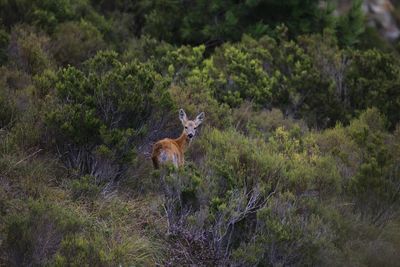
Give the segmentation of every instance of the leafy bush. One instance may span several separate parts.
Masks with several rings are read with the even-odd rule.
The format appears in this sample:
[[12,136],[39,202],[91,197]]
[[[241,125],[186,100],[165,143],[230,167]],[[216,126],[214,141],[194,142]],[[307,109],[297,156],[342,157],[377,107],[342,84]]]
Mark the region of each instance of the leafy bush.
[[85,175],[79,179],[73,180],[71,183],[72,195],[74,199],[78,199],[82,197],[95,198],[98,194],[100,190],[100,189],[95,180],[95,177],[92,177],[88,175]]
[[234,110],[233,116],[235,123],[235,128],[243,133],[247,136],[258,138],[263,138],[267,141],[272,134],[273,134],[278,127],[283,127],[287,130],[291,130],[296,127],[300,129],[301,132],[307,132],[308,128],[303,121],[298,121],[285,117],[281,110],[274,108],[271,110],[261,109],[263,110],[255,110],[252,104],[247,101],[238,108]]
[[81,227],[81,223],[80,219],[70,212],[60,207],[38,201],[30,201],[27,211],[17,214],[13,214],[5,218],[6,222],[6,227],[5,231],[6,235],[5,241],[2,245],[6,252],[6,258],[9,265],[16,266],[31,264],[36,265],[43,265],[51,263],[52,258],[58,249],[64,237],[79,231]]
[[[193,247],[188,247],[186,252],[194,262],[212,262],[218,264],[234,263],[240,265],[269,264],[289,264],[293,262],[302,262],[309,265],[318,262],[320,253],[325,250],[330,251],[333,245],[336,228],[325,223],[331,218],[320,209],[318,202],[332,197],[341,192],[342,185],[338,171],[329,156],[322,156],[312,137],[302,138],[298,129],[294,127],[290,133],[278,127],[267,143],[261,139],[250,139],[232,130],[224,131],[207,129],[192,150],[191,157],[197,164],[197,168],[190,166],[181,172],[162,175],[165,200],[164,202],[169,229],[179,245],[180,240],[190,240],[194,246],[200,246],[203,252],[208,251],[209,258],[205,259],[204,255],[197,253]],[[182,257],[174,264],[183,264],[189,259]]]
[[59,72],[56,84],[56,95],[52,98],[53,104],[49,106],[46,112],[46,124],[48,128],[50,138],[62,153],[62,158],[69,168],[74,169],[83,174],[90,174],[101,179],[111,180],[122,175],[125,169],[123,166],[133,158],[135,153],[131,144],[136,139],[145,133],[147,119],[151,117],[157,118],[160,114],[161,109],[171,105],[169,95],[161,78],[154,72],[149,64],[143,64],[136,62],[123,64],[117,60],[117,54],[113,52],[101,52],[85,63],[86,71],[81,71],[73,67],[69,67]]
[[385,122],[381,115],[377,109],[369,109],[362,114],[359,119],[352,122],[349,127],[349,133],[353,140],[361,147],[362,159],[357,172],[349,184],[351,192],[357,197],[359,207],[365,212],[367,211],[373,217],[372,220],[376,223],[380,222],[384,216],[390,216],[391,205],[398,202],[399,198],[397,189],[400,182],[396,177],[397,169],[397,164],[385,143],[387,139],[384,132],[384,126]]
[[334,235],[328,222],[324,222],[322,216],[314,213],[310,214],[299,212],[299,210],[309,208],[306,201],[296,198],[289,193],[284,193],[272,199],[264,208],[257,213],[257,224],[253,239],[248,244],[244,244],[234,252],[234,262],[240,265],[284,265],[298,263],[306,265],[318,263],[318,252],[323,250],[333,241]]
[[69,20],[78,19],[85,14],[88,15],[91,13],[91,8],[86,1],[78,0],[65,0],[59,1],[52,0],[38,1],[22,0],[17,3],[15,2],[5,1],[0,4],[0,8],[1,12],[0,15],[4,24],[9,27],[19,23],[26,23],[44,30],[50,33],[61,23]]
[[8,33],[3,28],[0,23],[0,65],[3,65],[7,60],[7,50],[9,39],[10,38]]
[[53,46],[52,51],[57,62],[64,66],[69,64],[76,65],[95,55],[97,51],[105,47],[105,44],[103,40],[102,35],[96,27],[95,27],[89,22],[82,20],[79,23],[75,22],[68,22],[61,24],[58,26],[54,35]]
[[0,88],[0,129],[6,128],[10,126],[14,122],[16,115],[16,109],[15,105],[11,99],[8,92],[3,88]]
[[393,129],[400,118],[398,113],[400,100],[397,87],[399,76],[399,64],[396,59],[390,54],[375,50],[362,51],[354,52],[352,63],[349,71],[346,76],[347,83],[350,90],[350,103],[353,110],[358,111],[374,107],[378,108],[387,118],[390,124],[389,126]]
[[41,33],[37,33],[32,27],[19,25],[14,27],[11,33],[9,45],[8,52],[9,61],[13,64],[18,68],[23,70],[31,74],[36,74],[41,72],[52,64],[51,59],[49,52],[49,39],[46,35]]
[[233,107],[240,105],[245,100],[253,101],[257,104],[263,106],[269,106],[271,102],[272,88],[276,80],[269,77],[268,73],[264,71],[264,62],[265,58],[270,59],[270,55],[268,50],[258,47],[248,47],[244,46],[224,45],[214,56],[214,57],[206,62],[206,70],[211,78],[209,83],[215,94],[217,99],[226,103]]
[[[314,0],[305,2],[299,1],[292,1],[289,3],[282,3],[278,1],[270,1],[266,2],[256,1],[251,1],[240,3],[233,1],[197,1],[196,3],[147,1],[142,1],[142,9],[144,12],[144,24],[143,31],[159,39],[175,43],[179,43],[184,42],[193,44],[206,43],[210,46],[214,46],[220,44],[225,41],[238,41],[245,32],[258,37],[271,31],[270,26],[274,27],[279,24],[284,23],[288,25],[292,34],[297,35],[303,33],[319,31],[328,26],[333,26],[332,9],[319,6],[319,2]],[[169,14],[175,14],[172,18]]]

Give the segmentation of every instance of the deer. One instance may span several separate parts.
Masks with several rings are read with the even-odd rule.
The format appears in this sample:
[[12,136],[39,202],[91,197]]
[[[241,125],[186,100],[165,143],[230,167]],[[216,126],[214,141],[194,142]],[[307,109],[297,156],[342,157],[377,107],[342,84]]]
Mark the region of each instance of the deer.
[[179,113],[179,118],[184,128],[182,134],[178,138],[174,139],[166,138],[158,141],[153,145],[152,156],[151,156],[153,163],[155,169],[159,169],[163,165],[170,164],[172,163],[175,168],[183,167],[184,163],[184,153],[187,147],[191,142],[195,135],[198,127],[203,121],[205,117],[204,111],[198,114],[195,120],[189,120],[184,110],[180,108]]

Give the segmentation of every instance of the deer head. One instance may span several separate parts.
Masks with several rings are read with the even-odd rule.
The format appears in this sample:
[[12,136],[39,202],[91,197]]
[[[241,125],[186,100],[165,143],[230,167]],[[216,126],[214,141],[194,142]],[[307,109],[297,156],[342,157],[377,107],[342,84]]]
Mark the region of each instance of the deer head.
[[195,136],[197,127],[202,123],[205,117],[205,116],[204,112],[202,112],[194,119],[196,120],[189,120],[184,110],[180,108],[179,113],[179,119],[181,120],[183,127],[184,125],[184,129],[183,131],[189,139],[190,140]]

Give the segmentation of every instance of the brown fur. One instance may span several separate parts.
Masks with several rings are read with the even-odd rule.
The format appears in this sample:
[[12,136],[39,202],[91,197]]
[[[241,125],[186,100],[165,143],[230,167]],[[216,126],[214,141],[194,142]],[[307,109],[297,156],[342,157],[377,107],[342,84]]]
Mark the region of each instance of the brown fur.
[[176,139],[165,138],[157,142],[153,145],[152,158],[153,164],[156,169],[160,168],[160,165],[164,163],[159,161],[159,159],[161,152],[165,152],[167,155],[167,161],[174,162],[175,157],[178,164],[176,167],[181,167],[184,163],[184,156],[183,158],[185,148],[188,141],[187,135],[183,132],[180,137]]
[[184,127],[182,134],[178,138],[174,139],[166,138],[159,141],[154,144],[151,158],[153,162],[154,168],[158,169],[162,165],[167,163],[171,163],[177,168],[183,166],[184,162],[184,153],[187,146],[190,141],[189,136],[193,138],[196,132],[196,128],[201,124],[204,119],[204,114],[203,112],[198,115],[194,121],[188,120],[185,113],[181,108],[179,115],[179,117]]

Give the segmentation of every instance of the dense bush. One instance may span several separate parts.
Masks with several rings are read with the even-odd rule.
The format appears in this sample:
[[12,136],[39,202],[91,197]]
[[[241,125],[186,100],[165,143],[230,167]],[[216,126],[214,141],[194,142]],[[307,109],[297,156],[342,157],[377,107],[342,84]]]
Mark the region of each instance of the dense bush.
[[31,74],[35,74],[39,73],[52,64],[51,60],[49,50],[50,45],[48,36],[42,33],[38,33],[34,28],[27,26],[15,26],[11,33],[8,50],[8,57],[10,62],[20,69]]
[[7,235],[3,244],[8,261],[8,264],[15,266],[32,264],[35,265],[42,265],[49,264],[64,237],[75,233],[80,230],[80,223],[78,218],[59,207],[50,205],[40,202],[31,202],[28,207],[28,211],[12,215],[6,218],[6,230]]
[[[323,220],[328,220],[318,207],[318,200],[328,199],[341,191],[340,177],[338,171],[329,156],[320,155],[315,144],[309,140],[300,140],[296,138],[296,131],[290,133],[279,127],[268,144],[261,140],[252,140],[232,131],[223,132],[215,130],[206,131],[200,143],[196,145],[196,152],[205,158],[197,158],[200,169],[189,168],[183,173],[166,177],[164,181],[166,202],[166,208],[170,231],[179,238],[184,238],[194,242],[202,241],[204,251],[210,251],[209,261],[215,261],[221,264],[231,261],[241,264],[254,264],[264,262],[268,264],[289,264],[295,262],[310,264],[318,262],[318,252],[332,245],[334,232]],[[189,250],[195,262],[201,257],[194,251]],[[318,238],[320,231],[328,232]],[[211,248],[204,245],[211,244]]]
[[46,110],[45,119],[51,144],[57,147],[61,157],[69,168],[75,169],[81,174],[90,174],[102,180],[112,180],[122,175],[125,169],[124,165],[128,163],[133,159],[135,152],[131,144],[146,132],[147,119],[151,117],[156,119],[160,116],[163,109],[171,106],[169,95],[165,88],[165,84],[160,76],[156,74],[150,65],[137,62],[124,64],[118,61],[116,52],[100,52],[93,58],[84,63],[86,68],[82,71],[74,67],[68,67],[59,71],[57,78],[54,82],[56,91]]
[[11,98],[9,94],[5,88],[1,88],[0,95],[0,127],[1,129],[5,128],[10,127],[14,120],[15,120],[16,114],[16,110],[15,105],[11,99]]
[[98,29],[89,22],[83,21],[78,22],[67,22],[59,25],[55,34],[54,33],[53,50],[54,56],[61,65],[66,66],[67,64],[76,65],[95,55],[97,51],[105,46],[102,36]]
[[375,50],[368,50],[366,51],[357,51],[352,58],[352,63],[349,71],[347,75],[347,83],[350,90],[349,95],[352,110],[363,110],[367,108],[376,107],[386,116],[389,121],[392,130],[399,121],[399,109],[400,97],[397,88],[399,76],[399,66],[398,58],[394,57],[390,54]]
[[4,64],[7,60],[7,50],[9,39],[9,34],[6,32],[0,24],[0,65]]

